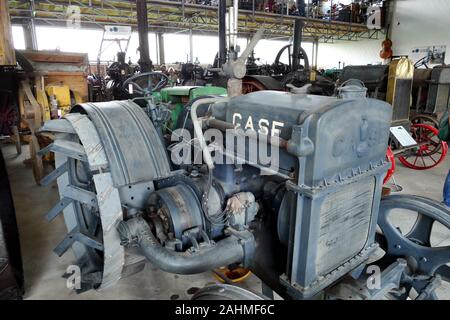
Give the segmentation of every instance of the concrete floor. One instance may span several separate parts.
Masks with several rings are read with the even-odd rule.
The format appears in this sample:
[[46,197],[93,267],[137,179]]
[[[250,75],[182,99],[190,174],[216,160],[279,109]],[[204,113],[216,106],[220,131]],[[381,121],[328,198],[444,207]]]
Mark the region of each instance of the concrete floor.
[[[43,216],[58,200],[58,191],[56,187],[43,188],[36,185],[34,181],[31,168],[23,163],[28,155],[27,146],[24,146],[22,156],[16,156],[15,148],[11,145],[3,145],[3,151],[8,169],[15,205],[21,241],[25,273],[26,290],[25,299],[188,299],[192,296],[187,292],[189,288],[200,288],[209,283],[217,281],[211,273],[188,276],[181,276],[170,274],[160,271],[148,264],[142,272],[120,280],[116,286],[99,292],[91,291],[78,295],[66,288],[66,280],[61,277],[65,272],[67,267],[73,263],[74,257],[69,250],[62,258],[58,258],[53,252],[54,248],[67,233],[61,216],[57,217],[52,223],[47,223]],[[402,193],[416,194],[432,198],[441,201],[443,184],[447,173],[450,167],[450,156],[437,168],[426,171],[414,171],[406,168],[399,164],[396,175],[396,182],[403,187]],[[260,292],[261,281],[252,275],[242,286]],[[439,243],[450,242],[450,232],[445,228],[439,228],[435,241]],[[450,291],[447,287],[438,292],[442,298],[450,299]],[[397,218],[400,225],[407,225],[408,216],[403,213]]]

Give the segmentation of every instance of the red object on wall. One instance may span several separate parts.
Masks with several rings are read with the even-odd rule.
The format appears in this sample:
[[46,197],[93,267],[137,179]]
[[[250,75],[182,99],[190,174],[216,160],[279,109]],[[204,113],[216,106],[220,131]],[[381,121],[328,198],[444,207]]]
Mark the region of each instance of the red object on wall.
[[387,39],[382,42],[382,49],[380,52],[380,57],[383,59],[387,59],[391,58],[393,54],[392,47],[393,44],[391,40],[389,39]]

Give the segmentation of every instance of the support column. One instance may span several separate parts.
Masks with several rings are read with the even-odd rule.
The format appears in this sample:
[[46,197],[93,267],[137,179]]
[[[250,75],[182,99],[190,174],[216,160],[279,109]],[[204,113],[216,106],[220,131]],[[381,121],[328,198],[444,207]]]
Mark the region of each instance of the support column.
[[159,60],[160,65],[166,64],[165,63],[165,57],[164,40],[164,35],[162,32],[158,32],[157,35],[158,46]]
[[36,33],[36,29],[34,17],[35,5],[34,0],[30,0],[29,13],[29,19],[27,23],[22,25],[24,33],[25,46],[27,50],[38,50],[37,38]]
[[318,54],[318,50],[319,42],[318,38],[315,38],[313,42],[312,51],[312,60],[311,67],[313,70],[317,70]]
[[219,53],[218,58],[219,60],[218,67],[222,67],[222,66],[226,61],[227,50],[226,37],[226,14],[227,10],[226,1],[219,1],[218,10],[218,23],[219,31],[218,29],[219,37]]
[[148,19],[147,4],[146,0],[136,0],[137,19],[139,39],[139,49],[140,55],[139,64],[142,72],[148,72],[153,69],[152,62],[150,59],[149,51],[148,32]]
[[[297,70],[300,64],[300,60],[299,57],[301,45],[302,37],[302,33],[304,25],[303,21],[299,19],[296,19],[294,23],[294,30],[293,51],[293,55],[292,59],[293,63],[292,67],[293,71]],[[305,1],[303,0],[297,0],[297,6],[299,13],[300,17],[305,15]]]
[[26,50],[38,50],[37,41],[36,31],[34,23],[30,21],[29,23],[25,24],[22,25],[24,35],[25,45]]
[[0,66],[14,66],[16,63],[14,47],[13,42],[11,25],[9,12],[8,9],[8,0],[0,0],[0,27],[2,30],[0,33]]
[[192,63],[194,62],[193,51],[193,36],[192,29],[189,29],[189,59],[190,63]]

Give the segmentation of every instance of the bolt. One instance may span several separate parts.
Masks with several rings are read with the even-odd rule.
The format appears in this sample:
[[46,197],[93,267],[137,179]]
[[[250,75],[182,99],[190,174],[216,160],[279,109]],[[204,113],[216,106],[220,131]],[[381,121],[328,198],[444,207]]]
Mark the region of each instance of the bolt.
[[427,258],[425,257],[423,257],[419,260],[424,263],[428,262]]
[[395,249],[401,249],[402,248],[401,245],[397,244],[396,246],[395,244]]

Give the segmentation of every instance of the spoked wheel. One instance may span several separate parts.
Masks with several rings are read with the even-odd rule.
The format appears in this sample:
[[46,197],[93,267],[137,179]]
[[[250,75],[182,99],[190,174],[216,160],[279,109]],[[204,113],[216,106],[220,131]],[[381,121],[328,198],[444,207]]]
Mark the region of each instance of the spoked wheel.
[[[438,299],[436,289],[450,281],[450,246],[442,246],[442,239],[450,237],[450,210],[446,207],[433,200],[421,197],[408,195],[395,195],[384,198],[381,202],[378,223],[382,233],[378,239],[382,248],[386,251],[384,262],[389,263],[399,258],[404,258],[408,262],[407,274],[402,281],[402,293],[396,293],[395,297],[401,299],[411,298],[420,299]],[[412,219],[412,227],[408,228],[404,225],[408,217]],[[400,214],[400,219],[395,219],[396,214]],[[441,238],[436,240],[437,235]],[[405,232],[406,228],[411,230]]]
[[433,127],[438,129],[439,128],[439,124],[438,120],[431,116],[422,114],[420,115],[415,116],[411,119],[411,123],[414,125],[415,124],[422,124],[429,125]]
[[[73,288],[80,292],[100,287],[101,283],[114,282],[120,278],[121,270],[116,264],[116,271],[106,262],[112,258],[123,265],[124,250],[120,245],[116,245],[112,240],[113,223],[122,216],[120,201],[117,189],[112,186],[110,173],[98,173],[108,169],[107,159],[98,135],[93,125],[87,116],[79,114],[67,114],[64,119],[48,121],[41,131],[54,132],[56,141],[40,151],[40,154],[54,152],[56,169],[41,181],[41,185],[46,186],[52,183],[56,178],[60,194],[60,201],[46,215],[46,220],[51,221],[58,215],[63,212],[68,232],[66,236],[53,251],[60,257],[71,247],[77,261],[74,265],[80,270],[81,280],[80,286]],[[110,213],[106,212],[105,204],[110,207]]]
[[448,150],[448,146],[446,142],[442,141],[439,137],[439,130],[427,124],[413,124],[411,127],[411,131],[413,138],[417,141],[418,145],[417,147],[407,151],[399,159],[402,164],[409,168],[416,170],[424,170],[432,168],[436,166],[444,160]]
[[[59,257],[71,248],[77,259],[68,273],[79,271],[81,283],[78,292],[93,289],[102,289],[113,285],[121,278],[140,271],[144,266],[145,258],[123,247],[115,227],[123,220],[124,215],[129,215],[145,208],[148,197],[154,190],[153,181],[170,176],[170,169],[165,150],[156,130],[150,120],[140,106],[131,101],[114,101],[100,104],[89,103],[73,107],[71,113],[64,115],[63,119],[47,121],[39,131],[52,132],[55,138],[53,143],[42,149],[38,154],[55,153],[55,170],[41,180],[41,184],[45,186],[57,180],[58,187],[61,200],[47,213],[46,218],[50,221],[63,213],[68,233],[56,247],[54,251]],[[125,122],[127,130],[122,130]]]

